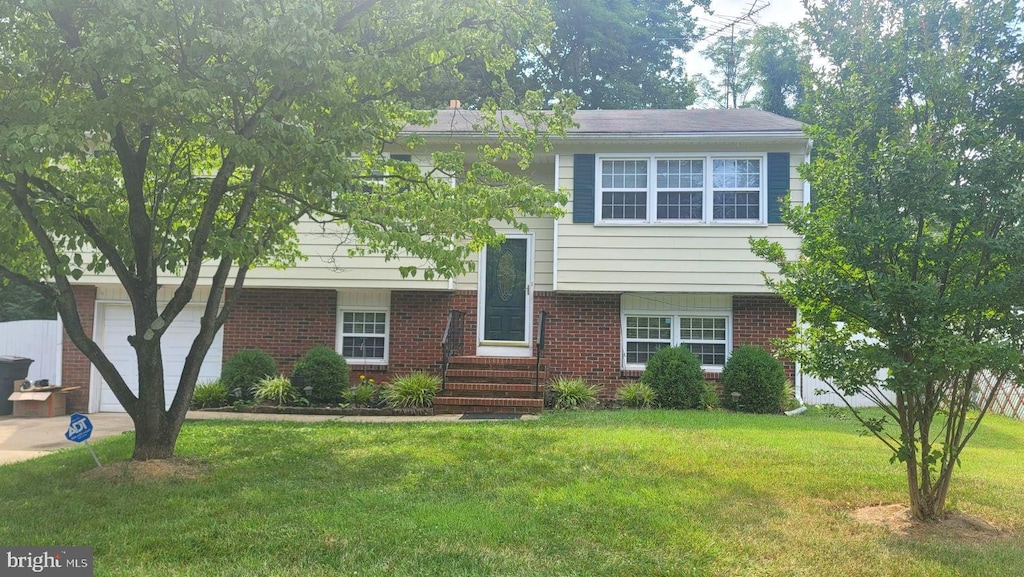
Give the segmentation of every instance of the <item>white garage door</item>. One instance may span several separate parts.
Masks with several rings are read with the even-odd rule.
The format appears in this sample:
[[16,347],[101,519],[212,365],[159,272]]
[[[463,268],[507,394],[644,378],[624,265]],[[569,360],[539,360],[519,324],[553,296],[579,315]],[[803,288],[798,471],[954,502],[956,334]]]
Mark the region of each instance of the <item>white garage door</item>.
[[[99,343],[133,392],[138,394],[138,374],[135,350],[127,343],[127,336],[134,333],[134,322],[131,306],[118,304],[103,304],[100,311]],[[199,330],[203,306],[185,307],[162,338],[162,345],[166,403],[168,408],[173,399],[188,352]],[[221,373],[223,334],[218,332],[201,367],[198,382],[218,379]],[[125,412],[105,382],[100,387],[99,411],[104,412]]]

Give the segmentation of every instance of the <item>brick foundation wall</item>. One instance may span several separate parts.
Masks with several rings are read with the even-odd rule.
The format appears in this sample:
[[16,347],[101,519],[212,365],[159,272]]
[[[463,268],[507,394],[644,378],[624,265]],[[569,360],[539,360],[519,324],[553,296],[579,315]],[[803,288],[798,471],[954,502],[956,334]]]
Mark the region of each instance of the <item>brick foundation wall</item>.
[[[756,345],[772,350],[771,340],[788,337],[789,329],[796,320],[796,310],[776,295],[738,295],[733,297],[733,346],[748,345]],[[787,376],[791,381],[795,382],[795,364],[789,361],[783,361]]]
[[621,372],[620,351],[621,329],[620,310],[621,298],[620,294],[592,293],[569,293],[537,292],[534,298],[534,332],[535,338],[541,310],[547,311],[546,344],[543,359],[549,377],[578,376],[585,378],[588,382],[602,387],[602,398],[611,400],[619,386],[636,378],[634,374]]
[[[393,291],[391,295],[389,361],[385,375],[377,368],[378,380],[386,380],[417,370],[440,373],[441,343],[446,325],[449,311],[453,309],[466,313],[464,326],[462,355],[471,356],[476,354],[477,314],[476,291]],[[375,371],[375,367],[353,367],[353,380],[358,379],[357,370]]]
[[242,289],[243,291],[233,312],[223,327],[223,357],[225,361],[241,349],[256,348],[270,354],[276,362],[279,373],[289,375],[295,362],[310,349],[316,346],[325,346],[334,349],[336,345],[337,313],[337,292],[332,290]]
[[[72,342],[65,331],[62,332],[62,365],[60,379],[60,384],[64,387],[81,387],[77,390],[67,393],[66,404],[67,412],[87,412],[90,393],[90,379],[92,368],[91,362]],[[73,285],[72,288],[82,325],[87,336],[92,337],[95,323],[96,297],[97,291],[96,286],[86,285]]]

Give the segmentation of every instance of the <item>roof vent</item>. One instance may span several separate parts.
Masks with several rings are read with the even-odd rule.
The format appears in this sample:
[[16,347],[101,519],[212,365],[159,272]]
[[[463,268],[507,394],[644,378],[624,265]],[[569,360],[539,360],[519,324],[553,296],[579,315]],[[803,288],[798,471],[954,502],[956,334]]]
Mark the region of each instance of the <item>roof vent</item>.
[[451,99],[449,105],[449,109],[457,109],[461,108],[461,101],[456,99]]

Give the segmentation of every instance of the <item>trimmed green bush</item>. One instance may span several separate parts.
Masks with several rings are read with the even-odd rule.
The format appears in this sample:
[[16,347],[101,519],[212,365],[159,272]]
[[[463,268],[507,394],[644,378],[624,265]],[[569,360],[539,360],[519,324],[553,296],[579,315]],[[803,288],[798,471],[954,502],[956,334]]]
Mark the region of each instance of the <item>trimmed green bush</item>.
[[653,388],[646,384],[641,382],[631,382],[618,389],[616,396],[622,402],[624,406],[634,408],[651,408],[655,403],[657,396]]
[[253,387],[252,394],[253,398],[256,402],[273,404],[277,406],[293,405],[299,398],[298,394],[290,381],[282,375],[275,377],[266,377]]
[[230,395],[237,389],[241,394],[242,399],[251,399],[251,391],[263,378],[276,376],[277,372],[276,363],[270,355],[257,349],[242,349],[225,362],[223,366],[220,380]]
[[298,388],[312,387],[310,402],[317,404],[338,404],[349,387],[349,376],[350,370],[344,358],[331,348],[321,346],[310,349],[294,366],[291,377],[294,384]]
[[[733,351],[722,372],[723,396],[728,408],[745,412],[769,414],[782,412],[784,395],[787,384],[784,368],[781,362],[764,349],[753,346],[741,346]],[[733,401],[732,392],[741,393],[737,401]]]
[[641,382],[651,387],[655,392],[658,406],[665,408],[680,409],[702,409],[706,407],[703,401],[705,394],[705,376],[699,360],[686,346],[660,348],[648,361],[644,372],[641,377]]
[[709,382],[705,382],[705,389],[702,401],[705,409],[710,410],[718,408],[720,402],[717,389],[714,383]]
[[196,386],[190,408],[197,409],[216,407],[223,407],[228,405],[228,390],[219,380],[206,383],[201,383]]
[[368,405],[373,401],[377,391],[374,385],[367,383],[362,383],[349,388],[345,393],[343,397],[345,402],[354,405]]
[[577,377],[566,378],[561,376],[550,383],[549,388],[552,395],[555,409],[572,410],[594,408],[597,404],[597,395],[599,388],[593,385],[589,385],[583,378]]
[[434,397],[440,389],[441,383],[440,377],[423,372],[415,372],[395,379],[383,390],[383,398],[390,405],[394,407],[426,407],[431,405]]

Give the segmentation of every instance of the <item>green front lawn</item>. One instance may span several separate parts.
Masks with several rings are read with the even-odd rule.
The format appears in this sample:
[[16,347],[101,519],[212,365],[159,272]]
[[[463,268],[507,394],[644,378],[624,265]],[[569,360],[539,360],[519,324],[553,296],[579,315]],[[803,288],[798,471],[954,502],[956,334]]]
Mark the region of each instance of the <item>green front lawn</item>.
[[[94,465],[84,447],[0,468],[0,543],[23,545],[86,545],[95,547],[97,575],[524,575],[808,575],[819,577],[838,575],[1019,575],[1024,564],[1024,424],[992,415],[983,425],[954,480],[954,507],[1016,531],[1015,535],[976,543],[940,538],[906,539],[850,519],[851,510],[861,506],[904,501],[902,473],[876,440],[859,435],[855,423],[814,413],[792,418],[711,412],[644,412],[546,413],[540,421],[393,425],[207,422],[188,422],[179,441],[179,455],[207,460],[211,470],[200,479],[113,483],[80,476]],[[102,461],[128,458],[132,445],[128,435],[95,443]]]

